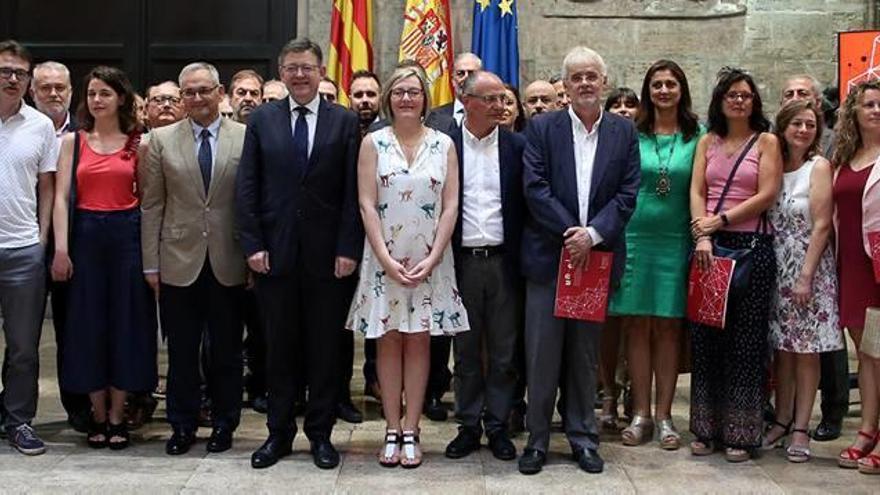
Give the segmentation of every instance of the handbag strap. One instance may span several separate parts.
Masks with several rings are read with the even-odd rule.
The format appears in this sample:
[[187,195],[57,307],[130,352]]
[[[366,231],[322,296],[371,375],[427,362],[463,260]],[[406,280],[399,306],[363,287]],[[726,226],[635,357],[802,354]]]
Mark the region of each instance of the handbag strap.
[[[68,232],[72,229],[74,213],[77,202],[77,170],[80,157],[81,139],[80,131],[75,131],[73,155],[71,166],[68,208]],[[70,242],[70,237],[68,237],[68,242]]]
[[749,141],[732,168],[715,208],[714,207],[713,215],[718,215],[721,210],[723,203],[730,188],[733,180],[740,165],[761,134],[756,133]]

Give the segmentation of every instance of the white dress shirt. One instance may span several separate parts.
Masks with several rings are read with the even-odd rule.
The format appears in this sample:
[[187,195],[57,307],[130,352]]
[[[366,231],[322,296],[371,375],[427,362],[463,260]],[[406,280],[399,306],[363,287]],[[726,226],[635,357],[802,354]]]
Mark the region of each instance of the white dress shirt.
[[[592,175],[594,166],[598,142],[598,133],[603,115],[601,109],[598,118],[592,126],[592,130],[588,131],[570,105],[568,110],[572,123],[573,142],[576,170],[576,182],[578,195],[579,219],[581,226],[587,226],[590,199]],[[602,242],[602,237],[594,228],[588,226],[587,230],[593,241],[594,246]]]
[[498,142],[499,131],[497,126],[492,132],[482,139],[476,137],[463,125],[463,137],[462,218],[462,246],[469,247],[498,246],[504,243],[504,237],[501,194],[500,164]]
[[455,120],[457,126],[460,127],[462,126],[462,122],[465,116],[465,110],[461,101],[457,98],[455,98],[453,106],[453,117]]
[[308,152],[310,157],[312,151],[316,130],[319,109],[321,98],[317,92],[315,97],[305,105],[301,105],[294,100],[292,96],[288,95],[291,112],[291,130],[295,133],[296,121],[300,114],[296,110],[299,106],[304,106],[309,110],[305,116],[306,122],[308,126]]
[[209,140],[212,156],[212,176],[213,178],[215,168],[217,151],[217,145],[219,134],[219,130],[222,117],[219,117],[207,127],[203,127],[192,119],[190,119],[191,124],[194,135],[195,145],[194,151],[198,162],[199,151],[202,141],[201,133],[205,129],[209,130],[210,135]]

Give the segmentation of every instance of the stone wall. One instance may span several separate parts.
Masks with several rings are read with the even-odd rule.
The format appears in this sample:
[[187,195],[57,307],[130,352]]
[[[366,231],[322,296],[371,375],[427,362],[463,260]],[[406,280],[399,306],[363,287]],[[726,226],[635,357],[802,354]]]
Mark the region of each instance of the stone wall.
[[[836,84],[836,32],[863,29],[870,24],[875,2],[868,0],[517,0],[520,33],[521,81],[523,85],[536,78],[546,78],[560,71],[561,60],[568,48],[578,44],[587,45],[601,53],[609,67],[610,84],[639,88],[646,68],[657,58],[670,58],[682,65],[690,81],[696,111],[704,116],[716,71],[723,65],[736,65],[750,70],[758,81],[769,111],[775,111],[781,86],[787,74],[806,72],[813,74],[824,84]],[[403,0],[374,0],[374,47],[378,72],[383,75],[396,63],[402,23]],[[308,17],[304,23],[308,35],[326,46],[329,35],[330,0],[299,0],[308,3]],[[469,50],[473,0],[451,0],[455,51]]]

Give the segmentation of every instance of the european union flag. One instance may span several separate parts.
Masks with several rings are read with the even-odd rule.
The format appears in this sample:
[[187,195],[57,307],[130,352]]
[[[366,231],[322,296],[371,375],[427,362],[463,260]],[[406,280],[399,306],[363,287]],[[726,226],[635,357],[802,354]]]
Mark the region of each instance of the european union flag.
[[472,51],[482,59],[484,69],[495,73],[505,82],[517,87],[519,86],[519,62],[517,17],[515,0],[475,0],[473,18],[473,24]]

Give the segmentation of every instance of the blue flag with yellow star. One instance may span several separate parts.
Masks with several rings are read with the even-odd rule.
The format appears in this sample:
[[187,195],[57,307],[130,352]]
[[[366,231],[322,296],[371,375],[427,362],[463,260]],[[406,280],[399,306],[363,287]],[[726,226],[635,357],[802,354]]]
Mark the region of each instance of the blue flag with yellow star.
[[492,72],[499,76],[503,81],[517,87],[519,86],[519,62],[517,17],[515,0],[474,0],[472,51],[482,59],[484,69]]

